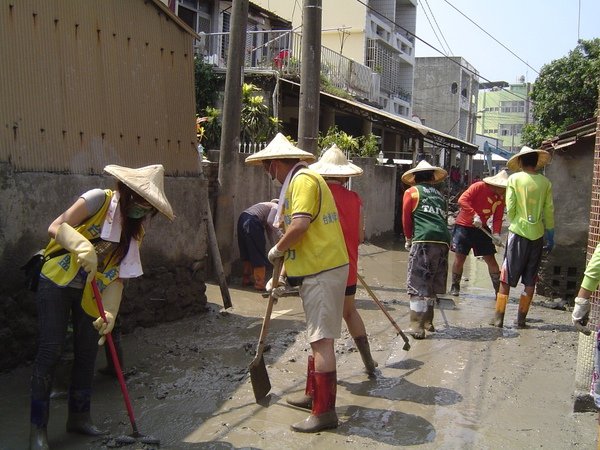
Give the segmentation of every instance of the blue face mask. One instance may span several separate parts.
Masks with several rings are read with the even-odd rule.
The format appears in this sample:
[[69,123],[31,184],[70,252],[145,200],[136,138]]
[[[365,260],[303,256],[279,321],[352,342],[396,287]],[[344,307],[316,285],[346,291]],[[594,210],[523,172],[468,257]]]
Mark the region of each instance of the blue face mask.
[[152,211],[152,207],[149,208],[135,203],[129,207],[127,211],[127,217],[135,219],[139,219],[142,218]]

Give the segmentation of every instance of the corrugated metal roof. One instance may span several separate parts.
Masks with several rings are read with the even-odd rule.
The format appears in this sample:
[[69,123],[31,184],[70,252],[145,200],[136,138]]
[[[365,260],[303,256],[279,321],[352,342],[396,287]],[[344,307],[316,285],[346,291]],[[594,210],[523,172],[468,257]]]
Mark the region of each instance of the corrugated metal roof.
[[16,171],[54,171],[87,174],[100,172],[106,164],[113,163],[136,167],[152,163],[163,163],[168,174],[194,174],[198,172],[195,131],[195,103],[192,43],[194,34],[157,1],[131,0],[46,0],[42,2],[34,0],[0,1],[0,99],[0,160],[11,163]]
[[[459,139],[455,137],[436,130],[400,116],[373,107],[366,104],[340,97],[321,91],[321,96],[327,97],[333,99],[339,104],[344,104],[363,111],[380,119],[398,124],[403,128],[412,132],[421,135],[424,139],[437,145],[455,149],[472,155],[476,153],[478,149],[476,145]],[[298,83],[285,79],[281,79],[281,81],[292,84],[299,87]]]

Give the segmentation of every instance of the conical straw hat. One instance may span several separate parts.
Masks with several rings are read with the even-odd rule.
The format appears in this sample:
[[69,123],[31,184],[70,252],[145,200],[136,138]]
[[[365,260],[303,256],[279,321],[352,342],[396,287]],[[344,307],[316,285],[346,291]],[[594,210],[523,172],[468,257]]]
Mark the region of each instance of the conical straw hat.
[[506,170],[502,170],[493,176],[485,177],[483,180],[485,183],[495,187],[506,188],[508,179],[508,173]]
[[161,213],[171,220],[175,218],[172,208],[164,192],[164,167],[160,164],[156,164],[134,169],[116,165],[107,165],[103,170],[118,179],[146,200]]
[[444,180],[448,176],[447,172],[443,168],[431,165],[425,160],[421,160],[416,167],[407,171],[403,174],[401,179],[403,183],[411,186],[415,184],[415,173],[419,172],[428,171],[434,171],[434,180],[430,183],[438,183]]
[[350,162],[336,144],[333,144],[330,148],[325,151],[317,162],[310,165],[310,168],[325,177],[344,177],[342,178],[357,176],[363,174],[363,169]]
[[282,134],[278,133],[272,141],[268,144],[266,148],[246,158],[245,163],[252,165],[258,165],[262,164],[262,161],[276,159],[297,159],[309,162],[316,160],[316,158],[313,154],[300,149],[296,147]]
[[533,149],[527,146],[523,146],[519,152],[513,156],[508,160],[507,165],[508,169],[512,172],[516,172],[521,170],[519,157],[527,154],[537,152],[538,154],[538,161],[536,166],[536,170],[540,169],[549,163],[551,159],[551,155],[547,151],[539,149]]

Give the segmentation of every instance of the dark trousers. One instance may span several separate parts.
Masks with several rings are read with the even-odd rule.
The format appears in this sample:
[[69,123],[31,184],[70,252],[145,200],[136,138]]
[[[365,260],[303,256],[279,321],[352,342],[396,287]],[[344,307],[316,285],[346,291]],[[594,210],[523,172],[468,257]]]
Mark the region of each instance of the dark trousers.
[[69,393],[70,398],[69,407],[78,411],[89,410],[89,400],[91,392],[95,361],[98,349],[97,343],[99,336],[92,324],[94,319],[85,313],[81,307],[82,289],[62,288],[41,277],[36,298],[39,327],[39,340],[38,349],[34,364],[31,385],[32,415],[32,422],[40,424],[47,420],[47,408],[53,376],[63,350],[70,316],[73,322],[73,338],[74,356]]
[[271,266],[266,254],[266,245],[265,230],[263,225],[257,217],[244,212],[240,216],[237,225],[238,244],[240,252],[240,257],[242,261],[250,261],[253,267],[265,267],[270,268]]

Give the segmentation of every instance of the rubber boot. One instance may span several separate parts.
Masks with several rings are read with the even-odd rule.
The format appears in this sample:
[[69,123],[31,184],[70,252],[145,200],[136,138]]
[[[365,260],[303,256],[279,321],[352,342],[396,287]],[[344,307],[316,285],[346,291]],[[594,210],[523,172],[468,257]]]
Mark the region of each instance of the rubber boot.
[[497,295],[499,290],[500,284],[500,273],[498,272],[496,273],[489,273],[493,286],[496,295]]
[[307,373],[307,377],[305,390],[304,394],[298,394],[294,396],[286,398],[286,402],[290,405],[309,410],[312,410],[313,397],[314,391],[314,379],[315,367],[314,358],[311,354],[309,357],[308,355]]
[[30,423],[30,429],[29,448],[32,450],[48,450],[49,448],[47,437],[47,427],[49,416],[49,408],[51,385],[51,378],[38,376],[34,374],[31,381]]
[[434,317],[434,303],[430,304],[428,304],[427,309],[427,310],[424,314],[424,326],[423,326],[425,330],[431,332],[435,332],[435,327],[434,327],[432,322]]
[[408,331],[414,338],[419,340],[425,338],[424,319],[425,312],[417,312],[411,309],[410,312],[410,322],[411,320],[410,328]]
[[69,408],[68,419],[66,425],[66,431],[69,432],[93,436],[105,435],[109,433],[107,430],[101,430],[94,425],[91,419],[90,410],[91,390],[78,390],[70,389],[68,402]]
[[496,297],[495,315],[493,319],[490,321],[490,325],[502,328],[504,319],[505,311],[508,300],[508,295],[498,293]]
[[460,292],[460,283],[462,275],[463,274],[452,273],[452,282],[450,291],[450,295],[454,296],[458,296]]
[[256,290],[263,291],[265,290],[266,282],[265,278],[266,274],[266,269],[263,265],[262,267],[254,267],[253,272],[255,282],[254,285],[254,289]]
[[38,401],[32,400],[31,403],[30,434],[29,441],[29,450],[48,450],[49,448],[47,437],[47,427],[49,412],[49,401]]
[[520,297],[518,310],[517,319],[515,322],[517,328],[526,328],[526,319],[532,299],[532,297],[522,293]]
[[354,339],[356,346],[361,356],[363,362],[365,366],[366,372],[370,379],[376,377],[376,368],[379,364],[373,360],[370,350],[370,346],[366,335],[355,337]]
[[251,261],[243,261],[243,269],[242,286],[248,286],[252,284],[251,277],[253,270],[253,268],[250,262]]
[[[119,317],[117,317],[117,324],[111,333],[121,369],[123,372],[123,353],[121,343],[121,333],[119,323]],[[102,368],[98,369],[98,372],[104,375],[108,376],[117,377],[115,369],[108,344],[105,342],[104,348],[106,360],[106,366]]]
[[321,431],[327,429],[337,428],[338,424],[338,419],[335,408],[337,385],[337,375],[335,371],[330,372],[314,372],[314,391],[313,404],[311,414],[307,419],[291,426],[292,431],[304,432],[309,433]]

